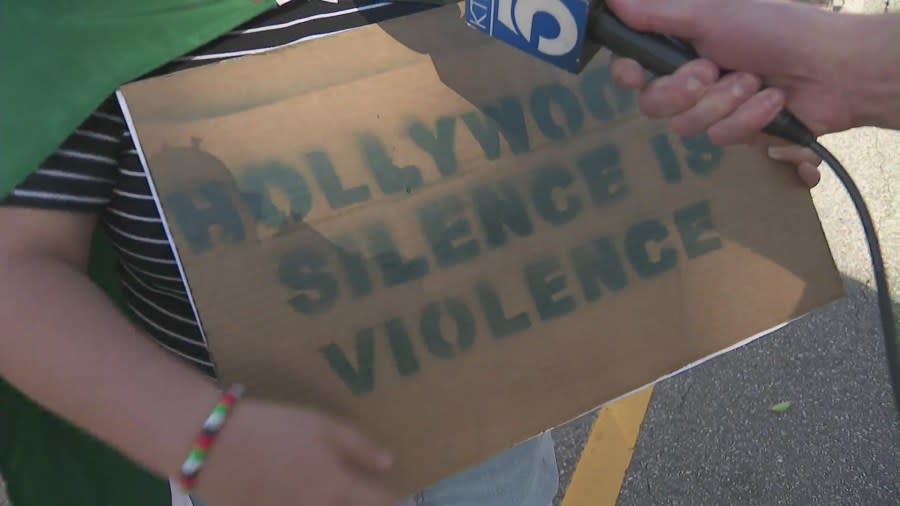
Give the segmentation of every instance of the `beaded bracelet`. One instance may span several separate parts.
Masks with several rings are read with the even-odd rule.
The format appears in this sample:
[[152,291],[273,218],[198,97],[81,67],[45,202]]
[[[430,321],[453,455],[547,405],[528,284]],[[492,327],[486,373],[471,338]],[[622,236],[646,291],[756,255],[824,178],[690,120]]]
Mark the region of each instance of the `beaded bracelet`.
[[192,491],[198,475],[202,468],[209,451],[215,441],[234,405],[243,392],[243,385],[236,384],[223,394],[204,422],[202,430],[193,443],[188,455],[181,468],[181,473],[178,480],[182,493],[187,494]]

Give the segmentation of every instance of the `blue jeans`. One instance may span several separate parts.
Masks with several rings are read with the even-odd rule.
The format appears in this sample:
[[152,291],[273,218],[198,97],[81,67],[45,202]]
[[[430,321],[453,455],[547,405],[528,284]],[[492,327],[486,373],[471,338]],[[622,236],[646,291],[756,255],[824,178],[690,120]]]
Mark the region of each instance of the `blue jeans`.
[[[429,506],[551,506],[559,485],[554,444],[550,433],[546,432],[497,455],[480,464],[441,481],[425,489],[414,497],[408,499],[404,505]],[[198,500],[193,498],[193,506],[205,506]]]
[[418,495],[414,504],[425,506],[551,506],[559,485],[554,444],[550,433],[546,432],[499,454],[476,466],[441,481],[427,488]]

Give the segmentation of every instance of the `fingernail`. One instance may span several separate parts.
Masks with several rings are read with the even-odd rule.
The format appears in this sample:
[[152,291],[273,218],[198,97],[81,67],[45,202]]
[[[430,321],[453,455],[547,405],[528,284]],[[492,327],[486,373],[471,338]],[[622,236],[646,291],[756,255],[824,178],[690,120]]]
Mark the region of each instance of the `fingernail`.
[[776,89],[770,89],[766,98],[766,102],[767,106],[772,107],[779,105],[781,101],[781,93]]
[[718,70],[714,66],[710,65],[711,66],[704,66],[701,73],[699,77],[702,82],[708,84],[712,84],[717,79],[718,75]]
[[689,76],[686,83],[687,90],[691,92],[695,92],[700,90],[703,86],[700,80],[693,76]]
[[734,96],[739,98],[739,97],[743,96],[745,92],[745,88],[743,87],[742,83],[738,82],[735,82],[732,88],[732,92]]
[[784,161],[784,153],[776,147],[769,147],[767,151],[769,157],[775,160],[780,161]]
[[640,65],[636,64],[628,67],[628,76],[629,82],[633,83],[639,86],[643,81],[644,76],[644,72]]

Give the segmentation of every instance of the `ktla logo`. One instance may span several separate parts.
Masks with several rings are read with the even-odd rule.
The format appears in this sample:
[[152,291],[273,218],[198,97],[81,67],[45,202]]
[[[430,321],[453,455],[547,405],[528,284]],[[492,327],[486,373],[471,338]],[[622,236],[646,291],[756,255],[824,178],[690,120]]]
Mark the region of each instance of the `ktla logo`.
[[541,13],[551,16],[557,24],[559,29],[559,34],[552,38],[542,35],[537,35],[537,51],[549,56],[561,56],[569,53],[576,47],[578,38],[578,24],[572,12],[561,0],[498,0],[498,11],[496,19],[512,31],[518,34],[532,45],[533,25],[536,16]]

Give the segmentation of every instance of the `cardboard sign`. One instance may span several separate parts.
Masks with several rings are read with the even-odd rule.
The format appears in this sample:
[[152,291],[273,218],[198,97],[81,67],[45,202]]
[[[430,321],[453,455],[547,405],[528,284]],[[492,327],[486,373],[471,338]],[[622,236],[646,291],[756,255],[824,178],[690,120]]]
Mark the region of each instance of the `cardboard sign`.
[[790,166],[772,163],[752,149],[715,147],[705,137],[677,138],[662,124],[641,118],[633,94],[615,88],[602,53],[577,77],[536,60],[465,26],[456,4],[279,50],[131,84],[121,94],[216,364],[225,382],[243,382],[253,396],[321,407],[351,419],[397,454],[399,462],[394,478],[399,493],[410,493],[595,407],[839,297],[843,289],[809,195]]

